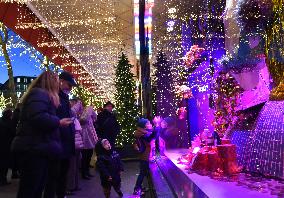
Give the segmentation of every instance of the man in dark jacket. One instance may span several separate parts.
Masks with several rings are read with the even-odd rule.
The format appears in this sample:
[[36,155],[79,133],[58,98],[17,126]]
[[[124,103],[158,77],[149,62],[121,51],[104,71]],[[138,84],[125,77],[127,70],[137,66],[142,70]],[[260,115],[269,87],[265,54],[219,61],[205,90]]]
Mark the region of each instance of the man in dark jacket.
[[0,186],[9,184],[7,181],[7,177],[8,169],[10,166],[10,148],[12,140],[14,136],[12,126],[12,110],[10,109],[5,109],[2,114],[3,115],[0,119],[0,157],[1,155],[0,162]]
[[97,118],[96,127],[97,133],[100,139],[108,139],[110,143],[113,148],[115,147],[115,143],[117,136],[118,135],[120,131],[120,127],[115,115],[114,114],[112,111],[114,107],[114,106],[109,100],[104,106],[104,110],[98,114]]
[[[61,141],[63,151],[59,161],[54,161],[49,169],[48,183],[45,192],[45,198],[50,198],[55,197],[55,192],[58,198],[64,198],[66,194],[67,176],[68,171],[69,167],[69,163],[71,156],[75,154],[75,131],[74,124],[72,124],[67,127],[60,127],[60,131]],[[70,73],[64,71],[59,75],[60,83],[60,90],[59,94],[60,100],[60,105],[57,110],[57,115],[60,119],[63,118],[70,118],[72,117],[70,104],[68,95],[72,89],[73,86],[76,86],[76,83],[73,77]]]

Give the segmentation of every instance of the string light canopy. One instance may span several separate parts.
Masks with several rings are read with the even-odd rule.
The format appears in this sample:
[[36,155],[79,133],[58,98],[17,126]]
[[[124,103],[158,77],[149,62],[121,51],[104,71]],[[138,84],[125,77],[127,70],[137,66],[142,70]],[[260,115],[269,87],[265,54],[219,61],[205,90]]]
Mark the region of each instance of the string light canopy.
[[[61,1],[41,0],[21,0],[17,1],[9,0],[3,2],[12,2],[25,3],[37,16],[41,21],[21,23],[17,24],[16,28],[23,30],[32,28],[35,29],[46,27],[57,37],[60,42],[53,42],[48,41],[40,43],[40,47],[46,47],[53,48],[62,44],[84,69],[80,70],[78,65],[72,64],[72,73],[77,74],[79,83],[89,84],[93,86],[99,86],[99,93],[103,93],[104,99],[112,100],[114,96],[114,70],[113,66],[117,63],[119,52],[124,51],[128,56],[132,64],[135,59],[134,46],[133,5],[132,0],[92,0],[88,1],[78,0]],[[68,56],[66,53],[56,53],[52,58]],[[90,74],[91,78],[87,77],[84,70]],[[25,14],[19,17],[26,17]],[[18,21],[24,21],[22,18]]]

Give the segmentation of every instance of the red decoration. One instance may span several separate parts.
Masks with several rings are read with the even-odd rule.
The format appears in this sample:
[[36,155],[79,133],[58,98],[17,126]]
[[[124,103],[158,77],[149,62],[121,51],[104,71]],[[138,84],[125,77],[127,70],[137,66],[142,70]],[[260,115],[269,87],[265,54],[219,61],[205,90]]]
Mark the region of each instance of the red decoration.
[[227,144],[231,144],[231,143],[230,139],[228,139],[222,138],[221,141],[222,146],[223,145]]
[[192,47],[191,45],[190,51],[186,53],[185,58],[184,56],[186,66],[188,67],[192,67],[193,64],[196,59],[200,58],[201,53],[206,49],[202,48],[201,48],[197,45],[193,45]]

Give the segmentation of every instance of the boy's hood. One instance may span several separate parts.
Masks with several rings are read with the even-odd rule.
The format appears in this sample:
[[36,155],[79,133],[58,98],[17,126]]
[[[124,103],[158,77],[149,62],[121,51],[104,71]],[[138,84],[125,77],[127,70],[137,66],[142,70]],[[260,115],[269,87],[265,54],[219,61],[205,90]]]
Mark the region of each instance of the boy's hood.
[[102,140],[98,141],[95,147],[96,154],[97,156],[102,155],[110,155],[112,151],[113,150],[106,150],[102,145],[101,141]]

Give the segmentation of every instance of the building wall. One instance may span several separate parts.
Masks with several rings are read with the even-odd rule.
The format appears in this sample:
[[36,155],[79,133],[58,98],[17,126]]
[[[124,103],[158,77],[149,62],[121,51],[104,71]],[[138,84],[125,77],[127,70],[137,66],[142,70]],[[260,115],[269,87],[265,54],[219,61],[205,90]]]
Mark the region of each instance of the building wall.
[[[25,92],[30,84],[36,77],[24,76],[15,76],[14,79],[16,93],[18,98],[20,98]],[[8,85],[8,79],[1,87],[0,85],[0,90],[4,95],[4,97],[8,96],[9,92]]]

